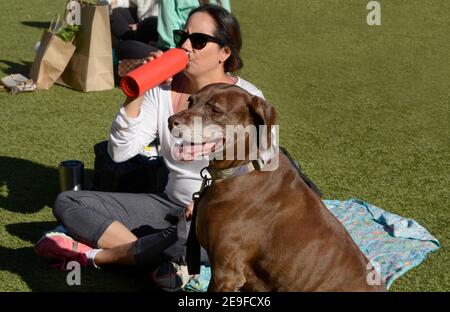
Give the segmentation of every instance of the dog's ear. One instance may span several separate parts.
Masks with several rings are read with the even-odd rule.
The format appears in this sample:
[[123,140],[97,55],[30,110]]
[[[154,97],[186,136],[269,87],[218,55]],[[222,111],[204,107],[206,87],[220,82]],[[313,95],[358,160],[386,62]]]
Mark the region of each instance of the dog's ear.
[[[264,148],[270,148],[272,141],[272,129],[276,122],[276,112],[275,108],[262,98],[257,96],[253,96],[248,103],[248,107],[251,114],[255,119],[255,124],[258,128],[258,136],[259,142],[262,142],[261,139],[267,138],[267,144]],[[266,130],[261,133],[259,128],[262,124],[267,126]],[[260,144],[258,142],[258,147]]]
[[256,125],[266,125],[271,126],[275,125],[276,119],[276,113],[275,108],[266,102],[263,98],[257,96],[253,96],[248,104],[250,112],[256,119]]

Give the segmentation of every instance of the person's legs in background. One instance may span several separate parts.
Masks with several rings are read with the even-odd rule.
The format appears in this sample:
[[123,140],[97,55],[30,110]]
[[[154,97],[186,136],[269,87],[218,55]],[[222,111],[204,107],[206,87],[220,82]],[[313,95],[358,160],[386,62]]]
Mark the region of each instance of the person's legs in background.
[[[137,10],[134,8],[115,8],[110,16],[110,21],[112,44],[113,52],[116,59],[114,65],[115,81],[118,85],[120,77],[136,67],[134,60],[141,60],[149,56],[150,53],[160,50],[155,46],[158,38],[157,27],[157,17],[148,17],[138,23]],[[120,60],[128,59],[133,61],[120,65]]]
[[135,18],[134,18],[130,9],[126,8],[114,8],[110,16],[110,25],[111,29],[112,45],[114,49],[121,40],[132,40],[136,39],[136,32],[131,29],[130,25],[138,23]]
[[158,17],[154,16],[146,18],[138,23],[136,33],[136,40],[137,40],[146,44],[156,47],[156,43],[158,39],[157,25],[157,21]]

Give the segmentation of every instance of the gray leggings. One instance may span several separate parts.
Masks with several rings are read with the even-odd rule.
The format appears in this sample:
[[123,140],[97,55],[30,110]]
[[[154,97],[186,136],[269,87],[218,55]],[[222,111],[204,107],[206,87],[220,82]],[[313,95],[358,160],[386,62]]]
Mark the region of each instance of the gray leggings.
[[120,222],[138,237],[135,246],[135,258],[138,264],[145,267],[154,266],[163,261],[170,260],[183,261],[186,252],[185,248],[190,222],[185,219],[184,215],[185,207],[172,202],[165,195],[97,192],[91,191],[67,191],[58,195],[54,205],[53,212],[56,218],[65,226],[72,237],[93,247],[98,247],[98,240],[110,224],[115,221]]

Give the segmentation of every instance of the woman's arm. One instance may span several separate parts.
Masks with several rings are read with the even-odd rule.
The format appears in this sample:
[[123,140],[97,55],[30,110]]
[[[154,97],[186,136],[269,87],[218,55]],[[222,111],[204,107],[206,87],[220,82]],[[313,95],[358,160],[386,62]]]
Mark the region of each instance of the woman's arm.
[[[143,96],[136,98],[127,98],[125,102],[116,116],[113,122],[110,133],[108,147],[108,153],[115,162],[120,162],[125,161],[133,157],[143,150],[145,146],[152,142],[157,136],[159,102],[161,101],[161,88],[156,87],[146,92]],[[145,63],[150,62],[157,58],[162,57],[163,51],[157,51],[152,53],[146,58]],[[173,78],[170,78],[162,84],[167,84],[171,82]]]
[[132,98],[128,97],[125,102],[123,106],[127,116],[132,118],[136,118],[138,117],[140,113],[140,109],[144,96],[143,96],[136,98]]
[[128,98],[117,114],[113,121],[110,132],[108,146],[108,153],[115,162],[123,162],[133,157],[139,153],[150,143],[157,137],[157,123],[159,95],[159,88],[154,88],[148,92],[142,97],[132,100]]

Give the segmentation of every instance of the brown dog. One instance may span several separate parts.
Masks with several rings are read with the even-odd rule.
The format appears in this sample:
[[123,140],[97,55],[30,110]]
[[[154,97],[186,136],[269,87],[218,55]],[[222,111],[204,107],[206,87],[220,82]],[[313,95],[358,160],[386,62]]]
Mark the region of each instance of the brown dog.
[[[227,178],[214,179],[198,204],[196,232],[201,245],[207,250],[212,269],[212,275],[209,291],[384,291],[384,285],[369,286],[367,277],[371,272],[368,268],[368,261],[342,225],[328,210],[317,195],[307,186],[287,156],[279,152],[279,167],[273,171],[254,170]],[[203,129],[212,124],[219,125],[223,135],[227,125],[275,125],[276,116],[275,109],[262,99],[238,87],[224,84],[214,84],[204,88],[190,97],[190,108],[171,117],[168,122],[171,130],[181,130],[181,125],[191,129],[194,117],[201,117]],[[217,134],[211,133],[204,135],[202,140],[191,139],[192,145],[210,146],[208,153],[224,155],[230,144],[224,139],[222,149],[211,147],[210,142],[218,143]],[[241,160],[211,160],[209,166],[211,172],[221,173],[225,169],[247,166],[249,158]],[[249,145],[253,140],[246,134],[245,141]],[[271,142],[270,134],[267,139]]]

